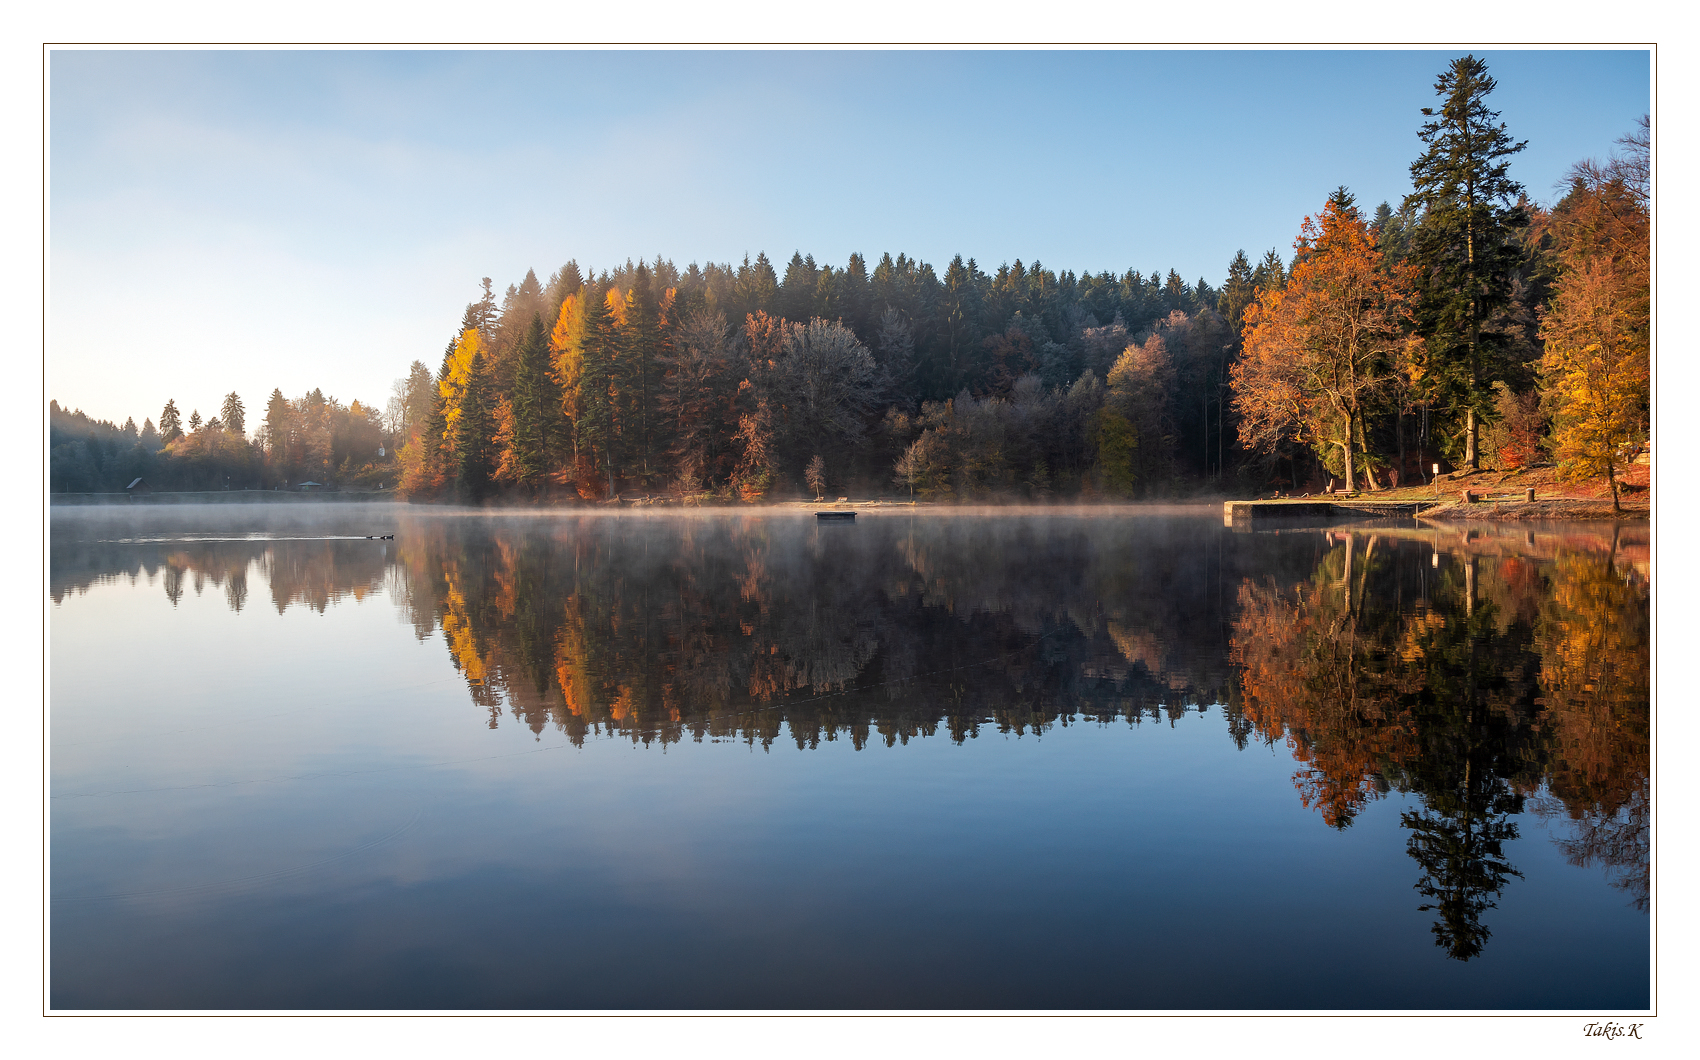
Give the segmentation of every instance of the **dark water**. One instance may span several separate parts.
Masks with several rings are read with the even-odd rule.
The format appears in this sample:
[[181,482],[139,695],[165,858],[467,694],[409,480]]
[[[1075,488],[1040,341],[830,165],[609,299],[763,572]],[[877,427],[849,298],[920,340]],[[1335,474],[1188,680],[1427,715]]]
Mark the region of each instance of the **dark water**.
[[803,514],[481,516],[398,508],[229,508],[54,514],[51,542],[51,1001],[55,1008],[496,1008],[1635,1009],[1649,1006],[1649,626],[1646,527],[1224,531],[1218,510],[863,515],[852,525],[817,525]]

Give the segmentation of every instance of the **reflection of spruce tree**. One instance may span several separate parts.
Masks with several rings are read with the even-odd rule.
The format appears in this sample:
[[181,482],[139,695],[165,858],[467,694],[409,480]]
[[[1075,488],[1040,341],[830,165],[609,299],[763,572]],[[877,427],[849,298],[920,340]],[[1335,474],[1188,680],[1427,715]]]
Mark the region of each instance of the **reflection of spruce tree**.
[[1502,779],[1495,777],[1471,790],[1467,761],[1462,789],[1451,797],[1431,798],[1423,811],[1401,813],[1401,822],[1410,832],[1406,850],[1424,871],[1415,889],[1430,901],[1418,907],[1421,912],[1437,911],[1440,917],[1431,927],[1437,943],[1453,958],[1464,962],[1478,955],[1491,932],[1480,919],[1513,876],[1521,878],[1521,873],[1504,860],[1503,843],[1518,838],[1518,828],[1507,817],[1521,809],[1521,798],[1510,793]]
[[[1301,766],[1294,779],[1302,799],[1334,827],[1346,827],[1365,801],[1396,788],[1419,797],[1422,809],[1402,814],[1410,854],[1424,871],[1416,886],[1427,901],[1420,909],[1439,914],[1433,929],[1439,945],[1460,961],[1477,956],[1490,933],[1481,918],[1517,871],[1504,858],[1504,843],[1518,836],[1511,815],[1522,811],[1522,793],[1540,785],[1542,766],[1531,608],[1520,605],[1515,593],[1533,591],[1517,563],[1482,573],[1473,557],[1437,576],[1426,571],[1427,550],[1361,548],[1348,533],[1346,545],[1330,549],[1292,595],[1247,583],[1241,589],[1232,656],[1238,666],[1244,714],[1266,741],[1285,738]],[[1427,605],[1414,610],[1402,602],[1420,596]]]
[[225,583],[225,593],[227,602],[232,611],[239,613],[244,605],[247,597],[247,590],[246,565],[230,572]]
[[1496,605],[1476,602],[1476,559],[1462,564],[1463,585],[1452,579],[1449,588],[1463,597],[1422,645],[1425,687],[1412,706],[1420,749],[1405,765],[1404,785],[1423,799],[1423,810],[1401,814],[1402,824],[1411,832],[1406,850],[1424,871],[1415,888],[1429,901],[1418,908],[1440,914],[1432,929],[1437,942],[1452,958],[1466,961],[1478,955],[1491,933],[1481,918],[1517,871],[1504,858],[1503,843],[1518,838],[1518,828],[1508,817],[1523,810],[1519,789],[1538,783],[1535,732],[1538,657],[1529,650],[1533,632],[1521,621],[1499,629]]

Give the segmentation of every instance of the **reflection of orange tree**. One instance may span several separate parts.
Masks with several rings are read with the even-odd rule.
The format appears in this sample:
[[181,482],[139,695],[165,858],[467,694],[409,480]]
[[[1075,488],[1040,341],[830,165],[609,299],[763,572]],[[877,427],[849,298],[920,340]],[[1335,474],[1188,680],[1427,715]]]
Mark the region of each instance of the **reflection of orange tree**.
[[[1355,539],[1349,534],[1344,548],[1333,548],[1322,560],[1313,579],[1290,595],[1248,582],[1241,585],[1231,660],[1239,669],[1240,709],[1255,731],[1268,743],[1283,738],[1300,766],[1293,779],[1305,806],[1318,809],[1327,823],[1338,828],[1347,827],[1365,804],[1388,790],[1382,767],[1412,754],[1409,696],[1414,690],[1410,675],[1396,664],[1414,646],[1400,643],[1401,655],[1378,649],[1398,644],[1397,617],[1364,605],[1365,589],[1375,566],[1375,542],[1372,538],[1359,557]],[[1423,616],[1409,632],[1418,633],[1426,626]]]
[[894,523],[837,536],[784,533],[762,518],[645,521],[589,518],[511,530],[479,520],[429,520],[408,532],[401,559],[406,585],[397,587],[421,636],[440,625],[451,654],[494,723],[506,708],[537,733],[552,724],[576,742],[603,731],[646,742],[708,737],[770,742],[787,730],[800,747],[835,738],[893,743],[937,732],[970,740],[986,722],[1015,732],[1066,723],[1077,715],[1136,718],[1141,711],[1179,713],[1213,701],[1182,672],[1172,640],[1188,631],[1167,567],[1149,556],[1129,559],[1110,528],[1094,528],[1086,539],[1046,538],[1055,557],[944,523],[928,525],[912,540]]
[[[1377,556],[1373,537],[1360,554],[1352,534],[1320,561],[1312,578],[1288,591],[1243,583],[1232,649],[1244,715],[1264,741],[1285,739],[1301,767],[1293,779],[1303,801],[1343,828],[1370,798],[1394,788],[1420,797],[1420,809],[1402,814],[1410,854],[1424,872],[1417,886],[1434,913],[1437,944],[1458,960],[1476,956],[1490,934],[1480,918],[1517,871],[1503,858],[1525,796],[1546,786],[1578,823],[1577,836],[1560,842],[1575,863],[1602,862],[1629,877],[1644,863],[1644,798],[1647,727],[1645,602],[1606,559],[1561,555],[1551,568],[1552,592],[1534,561],[1512,557],[1453,559],[1444,570],[1424,571],[1429,551],[1394,547]],[[1628,808],[1618,834],[1608,824],[1619,805]]]

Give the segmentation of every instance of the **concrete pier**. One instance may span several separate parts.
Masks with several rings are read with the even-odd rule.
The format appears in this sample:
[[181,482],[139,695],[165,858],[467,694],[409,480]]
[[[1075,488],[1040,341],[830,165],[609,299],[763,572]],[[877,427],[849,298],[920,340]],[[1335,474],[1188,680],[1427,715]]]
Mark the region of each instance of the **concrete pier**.
[[1352,499],[1336,500],[1307,500],[1228,501],[1224,503],[1224,526],[1243,527],[1281,522],[1320,522],[1338,519],[1356,519],[1386,517],[1411,517],[1432,506],[1432,502],[1401,502]]

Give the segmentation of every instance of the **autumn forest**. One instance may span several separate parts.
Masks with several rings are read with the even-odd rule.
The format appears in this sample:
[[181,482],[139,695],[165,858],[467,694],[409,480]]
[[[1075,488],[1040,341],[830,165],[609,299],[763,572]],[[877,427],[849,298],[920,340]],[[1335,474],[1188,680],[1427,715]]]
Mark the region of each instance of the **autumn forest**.
[[1496,83],[1481,60],[1465,56],[1441,71],[1414,141],[1410,196],[1372,209],[1340,186],[1299,222],[1292,252],[1235,253],[1219,286],[1167,272],[1079,273],[1016,260],[989,271],[959,255],[941,269],[901,253],[831,265],[796,252],[781,269],[766,257],[680,268],[664,257],[597,270],[570,260],[543,282],[532,270],[500,296],[488,277],[437,355],[414,361],[383,404],[274,392],[256,409],[233,392],[205,419],[172,403],[123,426],[50,405],[50,487],[53,492],[119,492],[138,477],[160,490],[384,488],[421,501],[591,502],[613,498],[732,503],[851,494],[937,500],[1153,498],[1317,489],[1331,479],[1358,490],[1424,481],[1434,462],[1448,468],[1555,465],[1564,477],[1610,482],[1648,444],[1650,411],[1649,122],[1627,131],[1610,159],[1578,161],[1555,205],[1542,207],[1511,174],[1519,143],[1489,104]]

